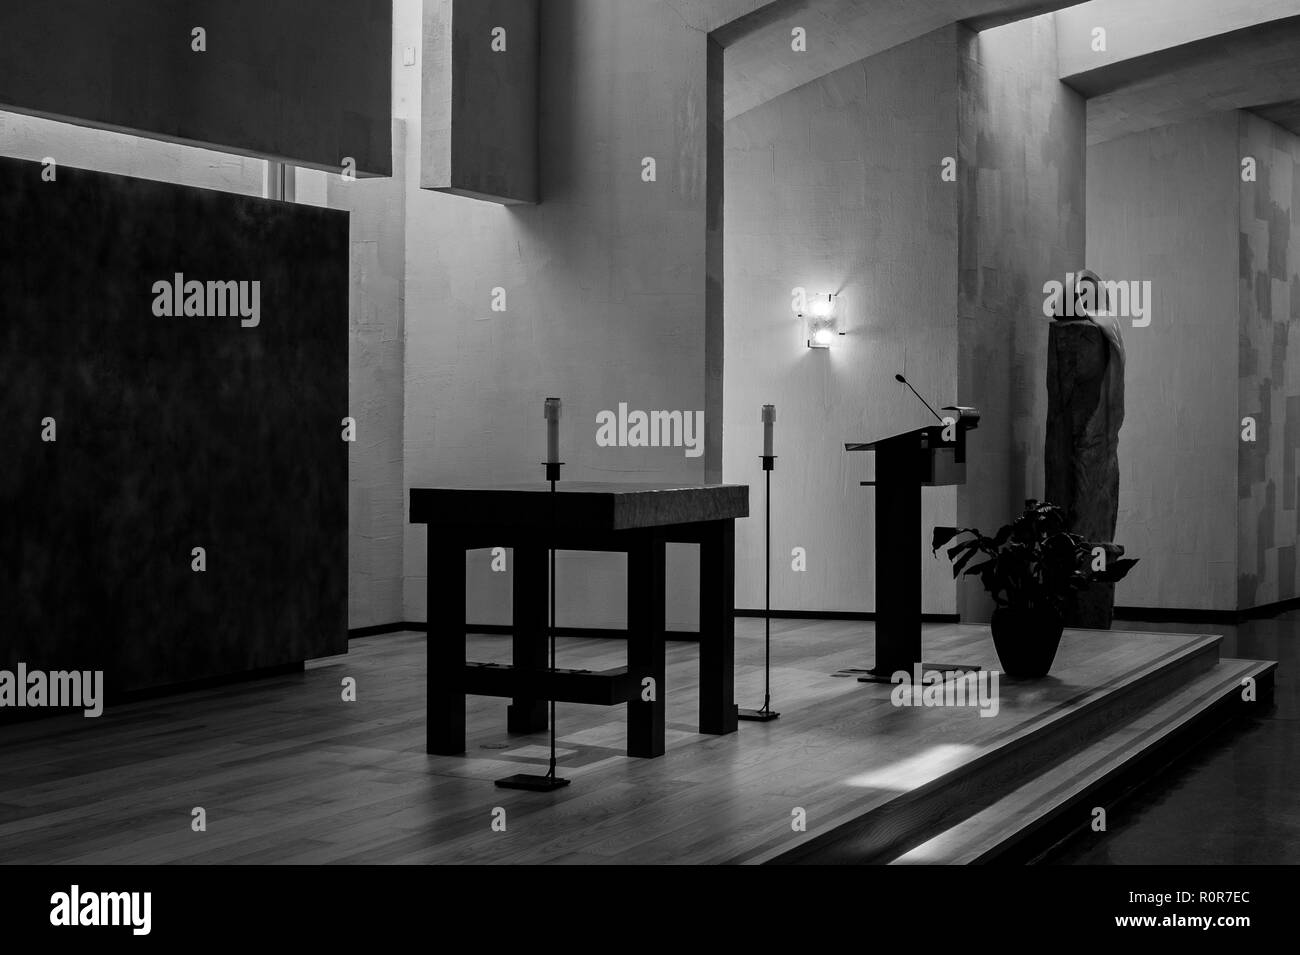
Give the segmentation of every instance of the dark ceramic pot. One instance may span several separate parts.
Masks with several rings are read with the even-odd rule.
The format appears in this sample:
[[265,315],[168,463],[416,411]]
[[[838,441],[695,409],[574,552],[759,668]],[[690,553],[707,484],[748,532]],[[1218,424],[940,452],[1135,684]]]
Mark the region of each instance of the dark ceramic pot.
[[1027,609],[1011,607],[999,607],[994,610],[991,622],[993,640],[1004,674],[1015,679],[1037,679],[1046,676],[1051,667],[1058,649],[1064,625],[1060,615],[1049,609]]

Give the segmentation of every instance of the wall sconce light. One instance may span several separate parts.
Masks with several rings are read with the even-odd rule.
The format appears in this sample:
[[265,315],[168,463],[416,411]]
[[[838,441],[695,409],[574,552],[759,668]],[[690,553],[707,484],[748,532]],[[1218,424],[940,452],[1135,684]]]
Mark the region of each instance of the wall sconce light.
[[837,335],[845,334],[839,329],[838,306],[838,296],[832,293],[810,297],[805,311],[799,314],[799,318],[803,320],[807,346],[811,348],[829,348]]

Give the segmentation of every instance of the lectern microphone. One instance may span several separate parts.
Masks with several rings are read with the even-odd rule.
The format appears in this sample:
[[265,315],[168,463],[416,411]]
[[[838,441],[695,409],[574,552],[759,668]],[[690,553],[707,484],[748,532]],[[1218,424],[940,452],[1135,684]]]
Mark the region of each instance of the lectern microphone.
[[942,424],[945,420],[935,410],[911,385],[902,374],[896,374],[895,377],[897,381],[906,385],[913,393]]

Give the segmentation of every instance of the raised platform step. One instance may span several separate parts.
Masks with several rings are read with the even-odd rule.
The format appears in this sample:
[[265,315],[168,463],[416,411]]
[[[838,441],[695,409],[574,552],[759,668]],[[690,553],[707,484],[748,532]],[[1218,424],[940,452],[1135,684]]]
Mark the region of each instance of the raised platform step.
[[[497,789],[495,779],[547,770],[549,733],[511,734],[504,699],[476,695],[467,709],[467,751],[459,757],[429,757],[425,752],[425,634],[417,633],[356,641],[348,657],[314,661],[300,674],[111,708],[97,721],[75,713],[0,729],[0,859],[14,863],[440,863],[691,864],[787,861],[890,861],[985,810],[1103,739],[1130,727],[1219,667],[1218,637],[1175,633],[1067,630],[1050,677],[1026,683],[1000,680],[995,717],[969,706],[894,706],[893,687],[834,678],[834,671],[870,662],[871,622],[774,621],[771,645],[773,702],[782,718],[723,736],[698,734],[699,652],[686,644],[667,648],[669,698],[665,755],[657,759],[626,758],[627,707],[561,703],[557,709],[559,771],[572,785],[546,796]],[[979,625],[937,624],[923,628],[927,657],[999,668],[990,632]],[[766,652],[762,620],[737,620],[736,695],[745,704],[762,700]],[[596,675],[627,663],[625,640],[559,640],[558,662]],[[196,791],[229,822],[199,840],[156,805],[194,806]],[[482,661],[509,658],[509,638],[473,635],[469,655]],[[356,704],[337,706],[339,680],[353,676],[365,690]],[[485,822],[497,805],[508,812],[509,831],[497,832]],[[485,681],[514,679],[489,666],[479,668]]]
[[890,864],[967,864],[995,862],[1063,823],[1074,813],[1077,823],[1087,823],[1096,796],[1113,794],[1122,781],[1132,782],[1184,748],[1207,721],[1217,721],[1251,704],[1242,700],[1244,681],[1254,679],[1256,701],[1267,701],[1276,664],[1268,661],[1223,660],[1217,666],[1141,713],[1134,720],[1090,744],[974,815],[899,856]]
[[[1075,630],[1066,632],[1053,674],[1047,681],[1018,682],[1003,679],[1000,689],[1002,711],[998,717],[982,721],[972,710],[966,715],[976,726],[934,728],[934,732],[918,732],[921,741],[933,740],[911,760],[857,777],[866,798],[798,845],[744,860],[785,864],[846,864],[883,863],[987,808],[1029,780],[1038,777],[1084,747],[1126,727],[1151,706],[1202,678],[1218,666],[1220,637],[1213,635],[1164,635]],[[882,685],[877,691],[885,695],[893,688]],[[944,745],[946,740],[962,741],[960,745]],[[986,665],[997,669],[996,657]]]

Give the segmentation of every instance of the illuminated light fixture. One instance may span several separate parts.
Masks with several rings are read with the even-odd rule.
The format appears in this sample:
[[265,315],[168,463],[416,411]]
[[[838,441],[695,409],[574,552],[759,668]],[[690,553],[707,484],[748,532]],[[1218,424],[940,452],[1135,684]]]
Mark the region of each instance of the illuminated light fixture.
[[798,315],[803,322],[807,347],[825,349],[831,346],[837,335],[845,334],[839,329],[838,310],[838,297],[832,293],[810,297],[805,311]]

